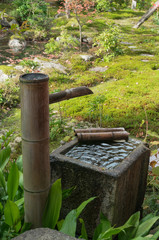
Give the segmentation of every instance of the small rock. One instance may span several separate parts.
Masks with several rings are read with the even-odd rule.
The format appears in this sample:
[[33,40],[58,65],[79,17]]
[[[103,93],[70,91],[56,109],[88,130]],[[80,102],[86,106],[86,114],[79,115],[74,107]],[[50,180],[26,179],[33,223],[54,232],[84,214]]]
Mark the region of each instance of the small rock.
[[62,145],[64,145],[66,142],[63,140],[61,140],[60,143]]
[[90,71],[99,72],[104,72],[109,69],[108,68],[107,66],[105,67],[96,67],[89,69]]
[[10,25],[6,18],[2,18],[4,19],[0,19],[0,25],[2,25],[2,27],[10,28]]
[[128,42],[121,42],[121,44],[126,45],[132,45],[132,43]]
[[15,69],[21,71],[25,68],[21,65],[18,65],[13,68]]
[[40,66],[39,69],[49,68],[53,68],[64,74],[67,74],[66,69],[67,71],[66,67],[65,67],[59,63],[55,63],[55,61],[44,61],[37,58],[34,58],[34,61],[39,63]]
[[10,26],[14,25],[13,24],[17,26],[18,28],[19,26],[18,22],[14,19],[9,22]]
[[154,55],[150,54],[139,54],[142,56],[150,57],[154,57]]
[[80,56],[83,60],[88,61],[94,58],[93,57],[92,55],[80,55]]
[[10,39],[8,44],[9,46],[14,52],[18,52],[20,50],[24,49],[26,45],[26,41],[22,39],[18,39],[15,38],[11,39]]
[[9,76],[2,72],[4,71],[0,70],[0,82],[5,82],[9,77]]
[[136,46],[128,46],[128,48],[132,49],[136,48]]
[[140,60],[143,62],[149,62],[149,60],[145,59]]

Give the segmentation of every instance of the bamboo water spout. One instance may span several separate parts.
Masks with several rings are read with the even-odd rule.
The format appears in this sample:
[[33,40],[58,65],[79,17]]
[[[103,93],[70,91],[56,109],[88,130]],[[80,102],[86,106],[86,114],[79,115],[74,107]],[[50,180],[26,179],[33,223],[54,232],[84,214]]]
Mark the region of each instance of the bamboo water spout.
[[42,226],[42,219],[43,211],[45,206],[49,191],[50,187],[50,171],[49,148],[49,102],[52,103],[58,102],[67,99],[81,96],[89,94],[93,94],[91,90],[85,87],[76,88],[49,95],[48,86],[48,82],[49,78],[47,75],[40,73],[28,73],[20,76],[21,93],[21,117],[22,139],[23,170],[24,186],[25,215],[25,221],[31,223],[33,228]]

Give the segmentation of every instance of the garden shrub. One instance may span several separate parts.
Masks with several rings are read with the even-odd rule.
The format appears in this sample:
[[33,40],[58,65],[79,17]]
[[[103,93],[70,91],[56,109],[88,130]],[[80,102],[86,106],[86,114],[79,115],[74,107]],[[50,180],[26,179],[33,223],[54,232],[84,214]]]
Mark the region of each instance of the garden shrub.
[[74,48],[78,47],[79,43],[79,41],[74,37],[69,34],[68,33],[66,29],[64,29],[61,33],[58,39],[58,41],[53,38],[51,38],[47,44],[45,46],[45,52],[49,54],[50,53],[58,52],[63,49],[68,50],[70,50]]
[[45,21],[46,21],[47,11],[47,3],[43,0],[33,0],[35,1],[29,0],[14,0],[13,3],[14,8],[15,6],[15,10],[13,10],[12,14],[16,17],[19,22],[22,22],[26,20],[28,21],[30,25],[44,25]]
[[103,59],[106,61],[108,61],[115,56],[121,54],[122,52],[120,45],[120,31],[118,26],[114,25],[109,25],[107,29],[102,32],[99,36],[95,38],[95,41],[94,46],[97,46],[96,55],[99,56],[103,56]]

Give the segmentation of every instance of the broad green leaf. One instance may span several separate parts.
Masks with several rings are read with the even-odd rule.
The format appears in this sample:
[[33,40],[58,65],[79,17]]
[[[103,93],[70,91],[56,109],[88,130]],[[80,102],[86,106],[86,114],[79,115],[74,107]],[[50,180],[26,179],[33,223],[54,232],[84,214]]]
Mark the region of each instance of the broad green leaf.
[[18,207],[24,204],[24,197],[16,201],[15,202]]
[[156,216],[154,217],[150,219],[149,219],[141,224],[140,224],[136,233],[135,237],[141,236],[145,236],[150,230],[153,225],[159,218],[159,216]]
[[8,163],[11,151],[10,147],[9,146],[1,150],[0,151],[0,167],[2,171],[3,171],[3,170],[7,164]]
[[140,224],[141,224],[149,219],[152,219],[155,215],[153,213],[149,213],[151,214],[148,214],[143,218],[140,220]]
[[133,214],[123,226],[127,226],[128,228],[123,231],[119,233],[118,240],[128,240],[133,238],[133,236],[134,238],[139,225],[140,213],[141,212],[135,212],[137,213]]
[[60,231],[62,227],[64,220],[64,219],[61,220],[57,222],[57,227],[58,231]]
[[101,240],[108,239],[114,235],[118,234],[119,233],[124,229],[120,228],[115,228],[111,227],[111,228],[107,230],[107,231],[102,234],[100,234],[97,240]]
[[17,233],[19,231],[21,227],[20,214],[19,210],[16,204],[13,202],[9,200],[8,200],[6,204],[5,203],[4,213],[5,219],[5,223],[9,225],[9,226],[14,228]]
[[97,240],[100,234],[104,233],[106,231],[110,228],[111,228],[111,225],[108,219],[101,213],[100,216],[100,223],[96,228],[94,232],[93,239],[93,240]]
[[20,155],[16,161],[16,164],[19,170],[19,171],[23,172],[23,162],[22,155]]
[[96,197],[91,197],[93,198],[89,198],[89,199],[85,201],[81,204],[80,205],[77,209],[77,219],[81,213],[88,203],[94,200]]
[[0,216],[3,210],[3,205],[1,203],[0,201]]
[[152,173],[157,176],[159,176],[159,166],[152,168]]
[[20,233],[22,233],[26,231],[31,229],[32,224],[31,223],[27,223],[25,221],[21,229]]
[[77,222],[77,210],[76,209],[72,210],[71,212],[69,212],[64,221],[61,229],[60,232],[64,233],[70,236],[75,237],[76,228]]
[[79,236],[83,239],[89,240],[88,239],[87,232],[85,226],[84,220],[81,218],[79,220],[82,225],[81,230],[81,236]]
[[23,176],[23,174],[20,170],[19,172],[19,187],[20,185],[21,189],[24,189]]
[[9,198],[9,200],[14,200],[14,198],[18,189],[19,183],[19,172],[17,167],[15,163],[13,163],[10,170],[7,183],[7,190]]
[[43,217],[43,227],[48,227],[54,229],[56,225],[59,218],[62,202],[62,196],[61,183],[61,179],[58,179],[52,186],[50,190],[46,205]]
[[68,189],[62,191],[62,200],[66,199],[67,198],[72,194],[72,193],[74,189],[75,191],[76,187],[72,187]]
[[3,188],[6,193],[6,183],[2,170],[0,168],[0,187],[4,187]]

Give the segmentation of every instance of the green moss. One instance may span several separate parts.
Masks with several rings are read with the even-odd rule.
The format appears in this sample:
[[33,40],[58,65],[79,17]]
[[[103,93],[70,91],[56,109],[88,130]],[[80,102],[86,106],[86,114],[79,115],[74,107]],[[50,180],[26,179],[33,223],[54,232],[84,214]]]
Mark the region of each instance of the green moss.
[[5,74],[9,75],[13,73],[14,72],[15,72],[14,68],[10,66],[2,65],[0,65],[0,70],[2,70]]

